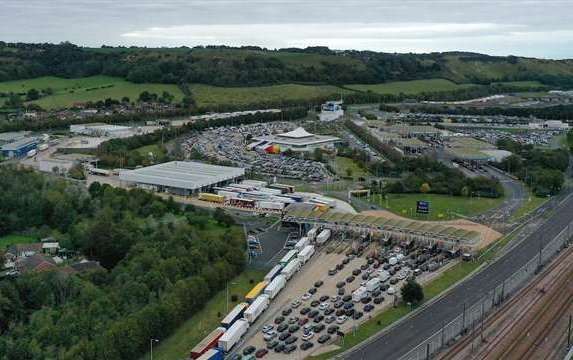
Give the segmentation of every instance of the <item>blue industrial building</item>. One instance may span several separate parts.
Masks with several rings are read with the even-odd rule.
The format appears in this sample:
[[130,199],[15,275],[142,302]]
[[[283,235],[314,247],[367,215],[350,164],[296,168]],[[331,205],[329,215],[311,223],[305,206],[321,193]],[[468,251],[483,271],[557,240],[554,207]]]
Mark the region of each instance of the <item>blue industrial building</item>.
[[0,147],[0,152],[3,157],[8,158],[18,158],[25,157],[29,151],[37,149],[38,141],[34,138],[25,138],[20,140],[10,143],[4,145]]

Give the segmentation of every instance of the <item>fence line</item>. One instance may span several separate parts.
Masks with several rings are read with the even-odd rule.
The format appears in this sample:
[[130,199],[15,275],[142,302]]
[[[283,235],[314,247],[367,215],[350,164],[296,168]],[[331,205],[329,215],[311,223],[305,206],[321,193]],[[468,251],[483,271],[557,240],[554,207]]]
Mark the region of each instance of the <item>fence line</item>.
[[557,252],[567,245],[570,239],[569,228],[569,223],[557,236],[543,247],[540,246],[539,253],[511,275],[487,293],[475,303],[469,307],[464,306],[464,310],[450,322],[446,324],[438,331],[404,355],[398,360],[422,360],[429,359],[440,350],[456,341],[458,337],[465,333],[474,329],[492,310],[517,291],[532,277],[538,272],[539,268],[553,258]]

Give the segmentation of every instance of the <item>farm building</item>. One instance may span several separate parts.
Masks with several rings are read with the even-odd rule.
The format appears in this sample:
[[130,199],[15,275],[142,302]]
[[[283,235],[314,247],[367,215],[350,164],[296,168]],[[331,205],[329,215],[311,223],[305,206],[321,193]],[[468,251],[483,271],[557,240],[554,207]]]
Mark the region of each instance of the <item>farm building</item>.
[[196,162],[178,161],[173,161],[134,170],[128,170],[120,171],[119,177],[122,184],[124,185],[148,189],[160,192],[164,192],[186,196],[194,193],[205,192],[209,191],[212,187],[223,186],[245,175],[245,170],[241,168],[213,165]]
[[284,152],[288,150],[299,152],[305,152],[312,151],[317,148],[326,149],[333,148],[335,143],[341,140],[338,137],[311,134],[301,127],[300,127],[292,131],[280,134],[263,136],[254,138],[255,142],[250,147],[254,149],[261,149],[270,153],[275,153]]
[[26,156],[29,151],[37,149],[38,141],[34,138],[25,138],[0,146],[0,153],[3,157],[10,158],[18,158]]

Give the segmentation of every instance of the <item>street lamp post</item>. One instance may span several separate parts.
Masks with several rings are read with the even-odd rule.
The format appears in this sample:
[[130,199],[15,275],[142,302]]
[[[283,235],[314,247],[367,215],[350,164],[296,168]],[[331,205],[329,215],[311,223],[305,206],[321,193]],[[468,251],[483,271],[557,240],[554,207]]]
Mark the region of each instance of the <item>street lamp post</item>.
[[159,340],[154,338],[150,338],[150,360],[153,360],[153,343],[158,343],[159,341]]

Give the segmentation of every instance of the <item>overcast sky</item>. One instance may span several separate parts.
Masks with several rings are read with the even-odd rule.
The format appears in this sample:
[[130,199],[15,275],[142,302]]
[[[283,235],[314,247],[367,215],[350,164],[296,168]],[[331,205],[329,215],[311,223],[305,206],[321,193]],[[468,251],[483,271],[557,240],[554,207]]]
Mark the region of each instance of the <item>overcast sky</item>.
[[0,0],[0,41],[55,42],[68,41],[85,46],[118,45],[158,46],[233,45],[256,45],[269,48],[298,47],[321,45],[336,49],[365,49],[389,52],[424,52],[462,50],[498,55],[516,55],[549,58],[573,58],[573,0],[480,0],[377,0],[161,0]]

